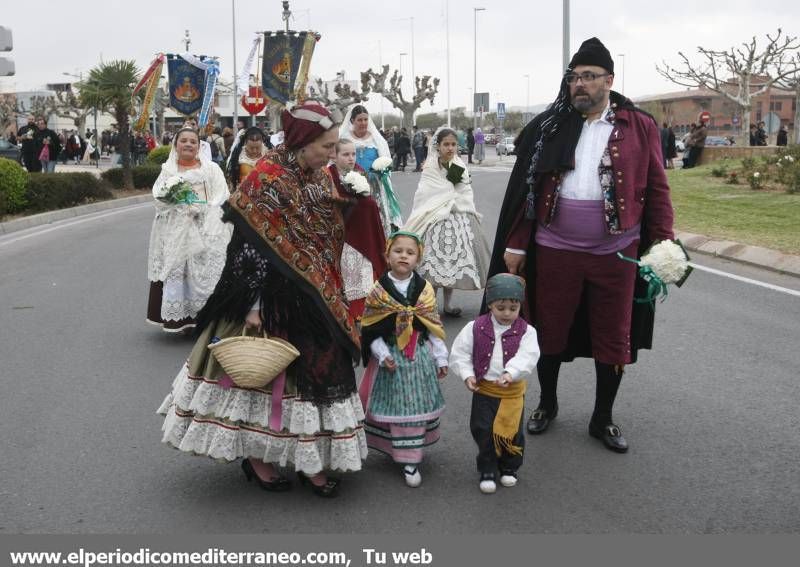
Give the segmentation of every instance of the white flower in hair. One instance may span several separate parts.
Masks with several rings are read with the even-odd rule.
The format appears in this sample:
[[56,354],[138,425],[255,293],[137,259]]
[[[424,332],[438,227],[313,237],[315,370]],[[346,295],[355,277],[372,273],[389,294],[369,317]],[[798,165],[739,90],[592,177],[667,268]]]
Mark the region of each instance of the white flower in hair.
[[373,163],[371,167],[374,170],[380,172],[391,166],[393,162],[391,158],[386,156],[382,156],[377,158]]
[[643,266],[649,266],[662,281],[667,284],[680,282],[683,278],[689,268],[689,262],[685,251],[680,245],[670,240],[664,240],[650,247],[646,254],[641,257],[639,264]]
[[370,195],[370,187],[366,177],[354,170],[349,172],[343,177],[342,181],[352,189],[355,194],[360,195]]

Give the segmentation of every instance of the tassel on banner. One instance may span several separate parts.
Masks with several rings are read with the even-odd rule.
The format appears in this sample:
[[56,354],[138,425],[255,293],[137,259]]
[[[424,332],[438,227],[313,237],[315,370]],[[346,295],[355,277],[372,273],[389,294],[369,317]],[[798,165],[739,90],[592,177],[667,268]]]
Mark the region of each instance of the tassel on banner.
[[206,75],[206,81],[203,102],[198,121],[198,127],[202,128],[206,126],[208,122],[211,109],[213,104],[214,94],[219,73],[219,68],[217,60],[213,59],[207,64]]
[[161,74],[165,58],[163,54],[159,54],[143,77],[134,89],[132,95],[135,96],[145,83],[147,87],[145,93],[141,114],[135,122],[133,126],[133,130],[140,131],[146,129],[149,118],[151,107]]
[[309,31],[305,38],[302,53],[302,59],[300,69],[296,81],[295,98],[300,105],[306,100],[306,87],[308,80],[308,75],[311,61],[316,44],[321,38],[320,34]]

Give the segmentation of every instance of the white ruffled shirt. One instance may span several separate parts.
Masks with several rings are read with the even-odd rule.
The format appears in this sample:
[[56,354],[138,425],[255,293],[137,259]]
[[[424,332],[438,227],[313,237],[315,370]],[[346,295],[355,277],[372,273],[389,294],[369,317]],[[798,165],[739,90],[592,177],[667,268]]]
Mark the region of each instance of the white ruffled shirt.
[[[489,368],[483,379],[490,381],[496,381],[504,372],[508,372],[514,381],[518,381],[528,377],[532,374],[540,357],[540,353],[536,331],[531,325],[527,325],[526,331],[522,338],[516,355],[509,360],[507,364],[503,366],[502,335],[511,328],[511,325],[501,325],[492,314],[491,319],[495,337],[495,343]],[[449,361],[451,370],[463,380],[476,376],[473,363],[473,334],[474,320],[464,327],[453,342]]]
[[[430,343],[433,356],[436,362],[438,368],[448,367],[448,351],[445,343],[440,338],[430,335],[428,339]],[[381,366],[385,359],[391,355],[389,348],[384,339],[378,336],[370,345],[371,352]],[[387,275],[398,291],[407,297],[408,288],[414,275],[412,274],[407,278],[402,280],[395,278],[390,271]]]

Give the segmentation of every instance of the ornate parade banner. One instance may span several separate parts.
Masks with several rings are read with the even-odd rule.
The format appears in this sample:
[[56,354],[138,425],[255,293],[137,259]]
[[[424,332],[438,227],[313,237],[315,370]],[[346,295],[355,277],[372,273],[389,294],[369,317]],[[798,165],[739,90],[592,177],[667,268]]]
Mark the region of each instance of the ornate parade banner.
[[[265,93],[272,99],[284,105],[290,100],[295,99],[295,87],[300,83],[306,83],[308,70],[315,43],[320,37],[313,32],[264,32],[264,40],[262,74],[262,86]],[[301,68],[302,61],[305,78],[298,82],[298,74]]]
[[205,90],[206,76],[205,70],[194,65],[181,56],[168,54],[168,66],[170,106],[178,112],[186,116],[194,115],[202,109]]

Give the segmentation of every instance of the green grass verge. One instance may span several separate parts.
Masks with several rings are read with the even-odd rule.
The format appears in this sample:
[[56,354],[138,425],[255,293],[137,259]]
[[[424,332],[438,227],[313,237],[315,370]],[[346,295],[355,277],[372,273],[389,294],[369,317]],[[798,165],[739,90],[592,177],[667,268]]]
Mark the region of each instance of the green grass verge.
[[731,185],[724,182],[722,178],[711,177],[710,171],[712,166],[706,165],[687,170],[667,170],[676,217],[675,222],[676,229],[701,234],[718,239],[730,240],[742,243],[761,246],[793,254],[800,254],[800,194],[789,194],[781,191],[751,190],[746,181],[739,185]]

